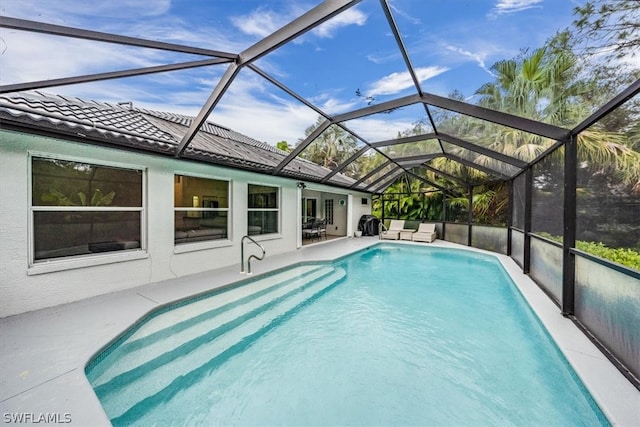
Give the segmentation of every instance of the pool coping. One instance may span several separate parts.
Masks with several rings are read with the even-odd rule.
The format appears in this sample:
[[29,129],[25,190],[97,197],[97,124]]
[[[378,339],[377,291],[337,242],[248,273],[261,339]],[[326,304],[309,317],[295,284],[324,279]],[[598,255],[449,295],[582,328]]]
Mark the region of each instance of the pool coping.
[[[13,422],[18,417],[30,424],[41,424],[43,417],[76,425],[107,426],[111,425],[85,375],[85,367],[95,354],[115,340],[130,326],[148,313],[180,300],[231,285],[240,280],[246,280],[248,276],[239,274],[239,264],[232,266],[164,281],[63,305],[0,319],[0,411],[3,415],[3,423]],[[453,248],[479,252],[495,256],[512,279],[537,316],[611,423],[620,426],[640,426],[640,393],[571,320],[562,316],[559,309],[549,298],[528,276],[524,275],[513,259],[504,255],[439,240],[432,243],[400,242],[385,240],[384,244],[401,244]],[[376,236],[333,240],[304,247],[296,251],[269,257],[253,265],[254,277],[271,274],[285,267],[316,262],[330,262],[380,243]]]

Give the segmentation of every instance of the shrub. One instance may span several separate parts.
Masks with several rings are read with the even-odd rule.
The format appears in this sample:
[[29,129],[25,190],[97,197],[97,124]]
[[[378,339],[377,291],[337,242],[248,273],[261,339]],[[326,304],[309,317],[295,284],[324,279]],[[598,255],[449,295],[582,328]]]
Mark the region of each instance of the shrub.
[[640,253],[632,249],[626,248],[610,248],[600,242],[594,242],[576,241],[576,248],[585,252],[617,263],[640,271]]
[[[582,251],[590,254],[631,268],[636,270],[640,270],[640,252],[629,248],[611,248],[600,242],[576,241],[576,248]],[[562,243],[562,237],[552,235],[546,232],[536,233],[536,234],[547,239]]]

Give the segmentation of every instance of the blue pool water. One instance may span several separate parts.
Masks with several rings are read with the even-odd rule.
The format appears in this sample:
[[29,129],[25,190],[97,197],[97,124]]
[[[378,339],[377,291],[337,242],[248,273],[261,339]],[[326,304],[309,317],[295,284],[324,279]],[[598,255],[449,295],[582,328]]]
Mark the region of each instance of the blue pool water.
[[358,253],[332,264],[306,265],[278,273],[237,288],[203,297],[153,316],[135,326],[87,366],[87,375],[114,425],[319,425],[592,426],[609,425],[494,256],[440,248],[385,244]]

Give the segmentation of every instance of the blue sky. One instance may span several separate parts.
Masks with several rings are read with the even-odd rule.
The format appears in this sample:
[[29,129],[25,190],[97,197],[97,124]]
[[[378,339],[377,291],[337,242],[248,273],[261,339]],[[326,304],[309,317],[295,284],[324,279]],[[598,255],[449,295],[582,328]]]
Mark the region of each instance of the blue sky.
[[[390,6],[424,91],[444,96],[457,89],[472,102],[474,91],[493,78],[490,68],[495,61],[515,57],[523,48],[535,49],[556,32],[570,25],[573,19],[572,9],[583,0],[391,0]],[[257,61],[257,66],[330,115],[416,93],[378,0],[364,0],[355,6]],[[7,16],[208,48],[233,53],[240,52],[319,3],[305,0],[131,0],[3,0],[0,4],[0,14]],[[133,68],[200,59],[195,56],[177,54],[0,29],[0,81],[5,84]],[[316,122],[317,114],[247,68],[243,68],[212,114],[209,120],[271,144],[283,139],[293,145],[304,136],[304,129]],[[45,89],[46,92],[110,102],[132,101],[136,106],[191,115],[196,115],[227,66],[218,65],[200,69]],[[422,108],[408,107],[397,111],[354,121],[348,124],[357,134],[372,141],[392,138],[425,115]]]

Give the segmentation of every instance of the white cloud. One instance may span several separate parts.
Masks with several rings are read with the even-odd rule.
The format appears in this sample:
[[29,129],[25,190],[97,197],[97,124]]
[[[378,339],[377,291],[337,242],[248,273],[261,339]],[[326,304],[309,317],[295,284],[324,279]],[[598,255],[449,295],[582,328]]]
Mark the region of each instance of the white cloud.
[[274,145],[279,141],[284,140],[291,145],[295,145],[299,139],[304,137],[304,130],[316,121],[317,114],[305,106],[290,103],[282,104],[275,104],[253,98],[249,104],[235,100],[221,103],[210,116],[210,120],[214,122],[261,141]]
[[233,25],[245,34],[255,36],[262,38],[267,36],[283,26],[290,21],[291,16],[279,14],[273,11],[267,10],[263,8],[259,8],[247,15],[231,17],[231,21]]
[[513,13],[518,12],[532,8],[537,7],[542,7],[537,5],[543,2],[543,0],[499,0],[489,14],[490,17],[495,17],[498,15]]
[[70,26],[76,26],[83,18],[90,17],[113,18],[129,18],[133,16],[147,18],[159,16],[168,12],[171,7],[171,0],[146,0],[142,2],[138,0],[100,1],[53,1],[31,0],[7,0],[2,2],[2,15]]
[[363,26],[366,23],[367,17],[363,12],[354,7],[347,10],[334,17],[312,30],[312,33],[318,37],[323,38],[332,38],[339,29],[346,26],[353,25]]
[[376,64],[381,64],[392,61],[397,60],[401,56],[398,50],[392,50],[384,52],[377,52],[366,55],[367,60]]
[[130,68],[146,67],[157,63],[162,54],[155,50],[126,47],[67,38],[49,37],[40,34],[17,31],[1,31],[0,35],[4,42],[0,63],[0,81],[5,84],[64,77]]
[[414,127],[411,121],[398,119],[394,120],[384,120],[377,118],[362,118],[349,121],[345,123],[348,128],[369,142],[373,142],[387,140],[396,138],[398,133]]
[[[183,56],[162,51],[58,37],[13,30],[0,29],[0,85],[65,77],[148,66],[185,60]],[[42,89],[45,92],[84,99],[115,103],[130,101],[137,107],[195,116],[203,106],[226,66],[220,66]],[[273,144],[283,139],[294,145],[304,134],[304,130],[316,121],[317,113],[311,109],[281,93],[260,77],[248,78],[241,73],[223,97],[211,116],[211,120],[254,138]],[[105,31],[161,40],[183,41],[187,44],[210,46],[215,49],[239,52],[251,42],[236,30],[234,36],[239,41],[230,42],[213,29],[192,28],[179,17],[168,14],[138,21],[125,29],[117,20],[89,21],[70,2],[55,2],[55,6],[46,11],[47,2],[24,0],[16,1],[10,0],[3,3],[3,15],[37,20],[32,11],[40,9],[42,21],[89,29],[88,22],[93,22],[92,30]],[[290,21],[291,17],[282,19],[270,13],[251,20],[243,33],[261,36],[260,30],[270,33]],[[164,0],[153,0],[143,5],[140,1],[126,0],[121,6],[148,7],[158,14],[168,2]],[[348,109],[352,106],[326,95],[323,106],[338,110]],[[334,25],[328,27],[317,35],[327,36]],[[108,6],[96,5],[109,15]],[[348,20],[338,20],[339,25],[348,25]]]
[[[408,71],[398,73],[393,73],[385,76],[376,82],[372,84],[366,92],[366,96],[389,95],[398,93],[413,86],[413,81]],[[436,66],[426,67],[416,68],[415,71],[417,77],[420,82],[427,80],[445,72],[448,71],[448,68]]]
[[[263,7],[260,7],[249,14],[232,17],[230,18],[233,25],[245,34],[262,38],[268,36],[294,19],[304,12],[298,8],[287,12],[269,10]],[[334,36],[336,31],[344,26],[354,25],[363,26],[366,22],[367,16],[356,8],[352,8],[343,12],[313,29],[310,33],[319,38],[330,38]],[[298,38],[296,42],[300,43],[303,38]]]
[[106,28],[100,30],[120,34],[133,34],[144,39],[157,40],[186,45],[194,46],[232,53],[236,53],[243,50],[251,44],[251,40],[246,37],[241,37],[236,31],[231,34],[225,33],[223,29],[215,26],[211,27],[194,27],[191,23],[176,17],[170,16],[166,16],[162,18],[154,20],[149,19],[140,21],[133,25],[121,26]]
[[241,72],[232,83],[210,116],[211,121],[261,141],[274,145],[279,141],[286,140],[291,145],[295,145],[299,138],[304,137],[304,130],[316,121],[318,114],[311,109],[284,94],[265,80],[254,74]]
[[491,70],[487,67],[485,61],[488,55],[486,52],[472,52],[459,47],[454,46],[450,45],[445,45],[446,49],[459,54],[465,57],[468,57],[472,59],[477,63],[479,67],[486,71],[491,76],[495,77]]
[[1,15],[97,31],[126,35],[147,39],[194,45],[227,52],[239,52],[251,44],[237,32],[224,34],[224,28],[218,26],[208,27],[193,26],[193,23],[176,14],[181,11],[171,7],[172,0],[120,0],[96,2],[23,0],[5,0],[2,4]]
[[420,19],[415,17],[409,13],[405,12],[394,5],[390,4],[391,9],[396,13],[396,15],[400,16],[404,18],[411,23],[415,25],[421,25],[422,21]]
[[361,104],[354,100],[346,101],[340,100],[336,98],[333,97],[326,99],[323,103],[317,104],[320,109],[327,114],[334,115],[346,112],[351,110],[355,108]]
[[127,18],[131,16],[135,16],[148,17],[161,15],[167,13],[171,7],[172,0],[145,0],[143,3],[138,0],[120,0],[118,1],[88,2],[55,2],[55,7],[62,12],[69,13],[73,13],[83,15],[100,16],[104,18]]
[[355,98],[349,99],[339,98],[340,94],[344,92],[341,90],[326,90],[326,91],[314,96],[307,98],[307,101],[317,106],[322,111],[330,115],[334,115],[349,111],[361,105],[361,101]]

